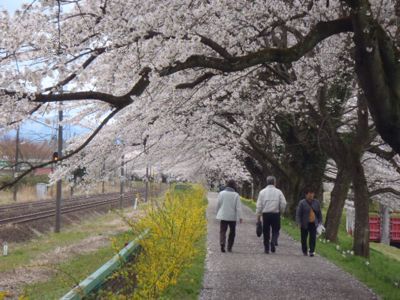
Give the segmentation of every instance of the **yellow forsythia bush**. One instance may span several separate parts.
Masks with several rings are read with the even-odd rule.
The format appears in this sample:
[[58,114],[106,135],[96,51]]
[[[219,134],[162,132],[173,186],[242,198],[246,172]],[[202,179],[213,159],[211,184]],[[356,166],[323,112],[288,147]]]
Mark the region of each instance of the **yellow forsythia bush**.
[[133,299],[157,299],[168,286],[176,284],[178,278],[182,271],[190,265],[198,250],[195,247],[196,243],[202,239],[206,232],[206,219],[205,215],[206,205],[204,201],[205,191],[201,186],[192,186],[192,189],[179,191],[180,190],[171,189],[166,193],[165,200],[155,202],[145,208],[146,212],[144,217],[138,222],[132,225],[135,232],[143,232],[146,228],[150,230],[149,235],[144,239],[140,243],[143,249],[133,266],[136,276],[136,286]]

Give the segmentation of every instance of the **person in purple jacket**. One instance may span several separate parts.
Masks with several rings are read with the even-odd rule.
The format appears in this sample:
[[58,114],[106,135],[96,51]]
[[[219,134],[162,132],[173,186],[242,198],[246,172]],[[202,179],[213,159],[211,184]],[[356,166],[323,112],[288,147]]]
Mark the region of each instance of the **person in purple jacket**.
[[[301,200],[298,205],[296,212],[296,221],[301,231],[301,242],[303,255],[306,256],[308,255],[308,248],[309,250],[309,256],[313,257],[315,252],[317,228],[319,224],[322,224],[322,215],[319,202],[318,200],[314,199],[315,193],[314,189],[308,187],[304,190],[305,194],[305,199]],[[307,239],[309,235],[309,249],[307,246]]]

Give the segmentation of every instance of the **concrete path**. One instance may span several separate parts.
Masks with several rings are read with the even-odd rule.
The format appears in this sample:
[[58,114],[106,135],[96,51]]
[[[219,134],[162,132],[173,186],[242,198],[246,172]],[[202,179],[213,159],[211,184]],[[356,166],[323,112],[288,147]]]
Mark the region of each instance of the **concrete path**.
[[[243,205],[243,223],[237,226],[236,238],[232,253],[221,253],[219,243],[219,223],[215,218],[216,203],[217,193],[208,193],[209,204],[207,212],[208,224],[208,251],[206,261],[206,270],[200,299],[319,299],[364,299],[379,299],[367,287],[351,276],[323,258],[317,255],[313,257],[304,257],[301,251],[300,243],[291,239],[283,231],[280,235],[276,254],[264,254],[263,249],[262,238],[258,238],[255,233],[255,214],[248,208]],[[318,253],[318,241],[316,250]]]

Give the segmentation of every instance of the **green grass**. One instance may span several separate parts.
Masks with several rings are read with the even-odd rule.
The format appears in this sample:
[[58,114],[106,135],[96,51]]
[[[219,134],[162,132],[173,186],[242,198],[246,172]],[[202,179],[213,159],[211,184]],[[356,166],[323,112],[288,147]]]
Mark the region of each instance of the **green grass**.
[[255,212],[256,208],[256,202],[250,199],[242,198],[241,197],[241,202],[250,208]]
[[115,246],[109,245],[89,254],[80,255],[76,256],[72,259],[56,265],[50,266],[48,267],[56,271],[56,275],[52,277],[49,281],[37,283],[25,286],[24,291],[24,295],[29,299],[57,299],[65,294],[76,285],[114,256],[117,252],[116,248],[121,249],[127,241],[133,240],[134,236],[129,232],[125,233],[121,233],[115,237]]
[[59,246],[59,247],[66,246],[75,241],[77,241],[87,237],[87,234],[83,232],[64,232],[56,237],[52,234],[48,236],[35,240],[31,242],[20,244],[14,244],[10,245],[9,250],[9,255],[5,257],[1,257],[0,272],[4,272],[19,267],[25,266],[31,260],[38,256],[44,252],[47,252],[52,250]]
[[109,246],[87,255],[80,255],[69,261],[67,261],[59,265],[53,266],[56,271],[56,276],[52,277],[49,281],[34,284],[26,286],[24,294],[29,299],[44,299],[57,299],[66,294],[69,290],[111,258],[115,253],[111,246]]
[[197,246],[198,253],[190,267],[183,271],[178,280],[177,285],[167,288],[162,297],[162,299],[198,299],[199,294],[202,287],[203,276],[204,274],[206,251],[206,238],[204,238]]
[[377,243],[372,243],[371,242],[370,247],[379,252],[400,262],[400,249],[385,244]]
[[116,214],[112,212],[104,215],[90,218],[80,224],[66,227],[59,233],[52,233],[46,234],[35,240],[23,243],[11,243],[9,246],[9,255],[5,257],[0,255],[0,273],[14,269],[18,267],[26,266],[29,262],[45,252],[48,252],[57,248],[67,246],[89,237],[97,235],[103,235],[105,232],[114,229],[109,224],[110,221],[117,218]]
[[[375,250],[375,244],[371,247],[369,260],[364,258],[351,255],[352,243],[352,237],[347,234],[345,230],[344,218],[342,218],[338,237],[339,243],[332,243],[323,239],[319,238],[317,244],[317,253],[326,258],[361,281],[384,299],[391,300],[395,300],[400,299],[400,263],[389,256]],[[291,236],[299,242],[300,236],[299,230],[294,222],[286,218],[282,218],[281,226]],[[254,211],[255,205],[253,201],[242,199],[242,203],[248,206]]]

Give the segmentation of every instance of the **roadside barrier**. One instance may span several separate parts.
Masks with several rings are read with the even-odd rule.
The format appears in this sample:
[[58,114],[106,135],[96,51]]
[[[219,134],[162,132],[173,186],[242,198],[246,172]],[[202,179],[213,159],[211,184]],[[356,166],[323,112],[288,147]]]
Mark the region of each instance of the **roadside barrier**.
[[79,300],[83,298],[92,292],[100,288],[102,285],[111,274],[127,262],[131,256],[139,250],[140,246],[138,242],[142,239],[148,234],[149,230],[145,230],[142,234],[139,235],[136,239],[131,242],[125,247],[117,254],[111,259],[97,270],[90,275],[85,279],[79,283],[79,285],[75,287],[62,297],[61,300]]

